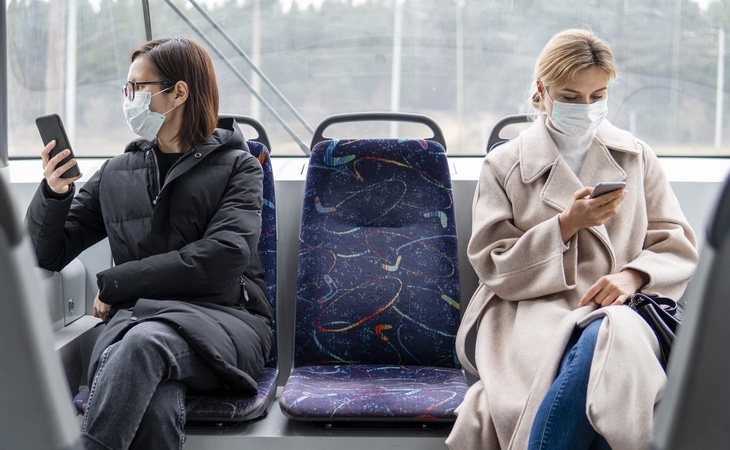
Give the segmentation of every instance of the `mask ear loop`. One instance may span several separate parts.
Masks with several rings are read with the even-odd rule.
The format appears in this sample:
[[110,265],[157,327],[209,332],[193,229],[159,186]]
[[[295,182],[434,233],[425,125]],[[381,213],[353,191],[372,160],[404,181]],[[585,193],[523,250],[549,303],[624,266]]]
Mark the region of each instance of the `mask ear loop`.
[[542,88],[544,91],[545,95],[550,101],[554,106],[555,102],[550,95],[548,91],[547,87],[543,86]]
[[178,106],[174,106],[165,112],[161,114],[163,115],[166,115],[171,111],[175,109],[179,106],[181,105],[176,105]]
[[[175,85],[173,85],[166,88],[156,93],[151,95],[151,97],[154,96],[158,95],[162,93],[175,87]],[[162,113],[163,116],[165,116],[171,111],[175,109],[181,105],[176,105],[178,106],[174,106],[166,111],[167,112]]]

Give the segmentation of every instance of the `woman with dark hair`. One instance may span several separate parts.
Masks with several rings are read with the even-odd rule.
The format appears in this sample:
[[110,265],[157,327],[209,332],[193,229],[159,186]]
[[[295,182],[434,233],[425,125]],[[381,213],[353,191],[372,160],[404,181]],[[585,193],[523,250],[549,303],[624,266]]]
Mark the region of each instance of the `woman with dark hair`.
[[271,313],[256,250],[261,228],[262,172],[257,160],[249,154],[244,138],[233,120],[218,120],[218,91],[212,63],[205,50],[189,38],[175,38],[149,41],[132,52],[127,82],[123,85],[124,113],[130,128],[143,138],[130,143],[122,154],[108,160],[74,196],[76,179],[60,177],[75,161],[58,166],[68,151],[49,159],[53,141],[42,152],[44,178],[28,210],[28,223],[40,267],[57,272],[85,249],[108,236],[115,265],[97,274],[98,291],[92,313],[108,322],[96,342],[89,367],[90,393],[82,428],[86,449],[181,448],[185,442],[185,390],[235,389],[253,392],[272,344]]

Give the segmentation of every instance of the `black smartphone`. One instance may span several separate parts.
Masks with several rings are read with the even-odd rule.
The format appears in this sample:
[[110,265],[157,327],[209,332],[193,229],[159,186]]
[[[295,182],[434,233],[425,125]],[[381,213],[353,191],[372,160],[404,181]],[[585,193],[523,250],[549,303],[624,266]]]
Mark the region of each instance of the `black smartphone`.
[[622,181],[616,182],[602,182],[598,183],[592,192],[589,198],[595,198],[599,196],[616,190],[625,188],[626,183]]
[[[44,144],[47,145],[50,141],[55,140],[56,144],[50,153],[49,157],[52,158],[65,149],[68,149],[72,152],[58,164],[59,167],[75,157],[71,147],[61,119],[57,113],[43,116],[37,118],[36,123]],[[77,165],[74,165],[61,175],[62,178],[70,178],[78,176],[80,173]]]

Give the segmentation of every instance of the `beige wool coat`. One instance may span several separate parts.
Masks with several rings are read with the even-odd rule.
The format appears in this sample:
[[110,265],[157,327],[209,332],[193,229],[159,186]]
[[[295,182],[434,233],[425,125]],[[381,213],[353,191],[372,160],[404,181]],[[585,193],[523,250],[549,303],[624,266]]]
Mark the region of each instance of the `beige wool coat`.
[[[467,392],[446,445],[453,449],[526,449],[535,412],[557,374],[560,360],[574,327],[583,326],[598,317],[603,317],[590,373],[586,412],[591,423],[615,450],[638,450],[649,447],[655,406],[661,398],[666,378],[656,356],[659,346],[649,326],[625,305],[597,309],[595,305],[576,307],[581,295],[602,276],[630,268],[646,273],[650,281],[640,290],[679,299],[694,271],[698,257],[695,236],[684,215],[655,154],[646,144],[605,120],[599,128],[577,177],[559,153],[541,117],[517,138],[499,147],[485,158],[473,205],[473,231],[467,254],[481,281],[465,312],[457,337],[457,352],[464,369],[479,379]],[[557,215],[568,207],[576,190],[605,181],[626,181],[628,192],[617,215],[603,225],[579,231],[566,246],[562,240]]]

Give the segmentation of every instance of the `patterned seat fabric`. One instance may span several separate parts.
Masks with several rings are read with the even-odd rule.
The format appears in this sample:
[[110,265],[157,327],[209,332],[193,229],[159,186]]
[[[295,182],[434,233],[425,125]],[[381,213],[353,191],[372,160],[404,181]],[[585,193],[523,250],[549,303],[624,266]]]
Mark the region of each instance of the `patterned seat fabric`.
[[247,141],[250,153],[258,158],[263,170],[263,194],[262,227],[258,248],[258,253],[261,260],[268,292],[267,293],[272,307],[273,319],[272,323],[273,339],[271,351],[266,367],[277,367],[276,297],[277,293],[277,230],[275,184],[269,150],[261,143],[254,141]]
[[[263,193],[262,230],[258,248],[274,318],[271,324],[274,338],[269,359],[263,372],[258,379],[258,391],[254,396],[229,392],[190,394],[186,400],[188,406],[187,421],[211,421],[216,422],[253,420],[260,417],[267,412],[268,407],[275,396],[279,372],[277,362],[276,303],[276,274],[277,238],[274,179],[269,152],[265,146],[255,141],[247,141],[251,155],[258,158],[263,170]],[[84,414],[89,394],[88,388],[84,388],[74,397],[74,405],[80,414]]]
[[[453,392],[453,406],[458,405],[466,389],[466,381],[457,366],[454,343],[459,321],[459,275],[451,183],[445,151],[433,141],[379,139],[375,140],[327,140],[316,145],[312,151],[306,180],[300,239],[298,286],[296,302],[295,369],[280,400],[283,412],[294,418],[395,420],[432,419],[433,405],[446,399],[419,394],[439,390],[436,373],[449,380],[443,392]],[[372,394],[364,379],[396,385],[412,394],[404,408],[393,407],[399,396],[366,396],[369,400],[362,404],[360,386]],[[444,406],[439,419],[454,418],[452,406]]]
[[436,367],[362,365],[321,365],[296,368],[291,375],[281,399],[282,405],[286,405],[285,414],[308,420],[329,420],[340,417],[355,419],[390,418],[410,419],[416,421],[453,421],[455,408],[461,403],[467,389],[463,374],[459,369]]
[[276,384],[278,377],[278,369],[267,366],[257,380],[258,384],[258,393],[254,396],[237,394],[229,391],[195,394],[189,394],[186,399],[187,409],[187,420],[191,422],[212,421],[216,422],[229,421],[239,421],[250,420],[262,416],[266,411],[276,389]]

